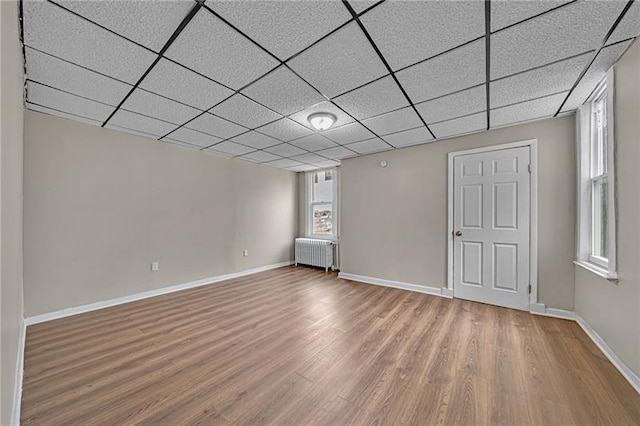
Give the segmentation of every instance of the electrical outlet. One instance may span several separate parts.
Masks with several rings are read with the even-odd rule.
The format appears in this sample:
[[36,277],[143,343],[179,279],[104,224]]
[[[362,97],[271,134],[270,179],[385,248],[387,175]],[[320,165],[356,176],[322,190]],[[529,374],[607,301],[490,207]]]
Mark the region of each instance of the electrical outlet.
[[151,265],[151,271],[158,271],[159,269],[159,262],[155,261],[157,262],[152,262]]
[[244,249],[243,252],[243,257],[248,257],[249,255],[249,253],[247,249]]

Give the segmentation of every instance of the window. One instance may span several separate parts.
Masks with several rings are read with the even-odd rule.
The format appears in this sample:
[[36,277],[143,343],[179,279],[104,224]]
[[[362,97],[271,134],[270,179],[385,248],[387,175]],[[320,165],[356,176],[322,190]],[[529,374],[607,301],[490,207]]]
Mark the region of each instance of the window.
[[611,69],[605,78],[596,88],[585,104],[581,106],[578,112],[578,154],[579,168],[578,243],[577,264],[610,280],[617,280],[615,252],[615,219],[613,109],[613,73]]
[[337,237],[337,177],[337,169],[329,169],[331,170],[315,171],[306,173],[308,206],[307,211],[307,236],[325,238],[333,238]]

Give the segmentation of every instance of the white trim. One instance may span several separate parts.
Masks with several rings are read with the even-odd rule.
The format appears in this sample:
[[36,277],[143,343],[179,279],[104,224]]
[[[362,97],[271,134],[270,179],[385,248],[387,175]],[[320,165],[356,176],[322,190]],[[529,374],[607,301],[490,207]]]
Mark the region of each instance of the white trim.
[[615,272],[611,272],[607,269],[601,267],[595,264],[585,261],[574,261],[573,263],[578,266],[605,279],[616,283],[619,279],[619,275]]
[[376,278],[340,272],[337,277],[347,280],[356,281],[364,283],[393,288],[411,291],[438,296],[446,298],[453,298],[449,294],[448,289],[424,286],[413,284]]
[[640,378],[622,361],[618,357],[615,353],[591,326],[579,315],[575,313],[575,320],[596,345],[632,386],[640,395]]
[[481,153],[530,146],[530,162],[531,166],[530,185],[530,280],[531,290],[529,298],[530,305],[538,302],[538,178],[538,158],[537,139],[532,139],[517,142],[500,144],[473,149],[452,152],[448,153],[448,181],[447,204],[448,208],[447,219],[447,288],[453,297],[454,284],[453,275],[454,270],[453,259],[454,244],[453,233],[453,210],[454,200],[453,196],[454,188],[454,168],[453,163],[456,156]]
[[135,301],[183,290],[215,283],[282,267],[292,265],[294,261],[286,261],[278,263],[264,266],[243,271],[206,278],[186,283],[143,292],[99,302],[68,308],[57,311],[26,318],[25,325],[31,325],[88,312]]
[[535,303],[530,305],[530,313],[536,315],[544,316],[562,319],[571,320],[575,320],[575,313],[571,311],[561,309],[551,308],[547,308],[545,304],[541,303]]
[[22,321],[18,345],[14,386],[12,412],[10,422],[10,426],[19,426],[20,422],[22,391],[24,368],[24,354],[26,334],[26,321]]

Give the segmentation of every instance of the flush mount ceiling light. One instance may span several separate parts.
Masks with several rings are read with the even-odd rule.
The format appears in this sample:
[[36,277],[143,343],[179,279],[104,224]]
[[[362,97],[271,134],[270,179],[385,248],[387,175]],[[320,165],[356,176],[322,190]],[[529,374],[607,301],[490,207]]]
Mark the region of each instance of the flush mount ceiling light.
[[308,116],[308,120],[315,129],[319,131],[323,131],[329,129],[336,121],[336,116],[330,113],[322,112],[318,112]]

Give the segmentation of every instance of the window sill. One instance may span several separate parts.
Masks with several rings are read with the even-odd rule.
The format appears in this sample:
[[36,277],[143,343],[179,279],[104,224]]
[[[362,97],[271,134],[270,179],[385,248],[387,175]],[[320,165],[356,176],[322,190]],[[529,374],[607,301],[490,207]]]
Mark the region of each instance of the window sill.
[[616,282],[620,279],[616,272],[611,273],[606,269],[592,263],[585,261],[574,261],[574,264],[583,268],[609,281]]

